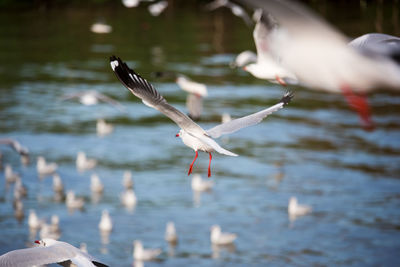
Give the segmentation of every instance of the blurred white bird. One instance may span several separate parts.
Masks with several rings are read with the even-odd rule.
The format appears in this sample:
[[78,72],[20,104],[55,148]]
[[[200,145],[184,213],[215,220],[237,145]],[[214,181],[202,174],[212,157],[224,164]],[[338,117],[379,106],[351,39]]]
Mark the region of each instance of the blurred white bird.
[[177,78],[176,82],[180,88],[188,93],[186,101],[186,106],[189,112],[189,117],[195,120],[199,120],[202,113],[203,107],[203,98],[207,96],[208,94],[206,85],[191,80],[185,76],[180,74]]
[[168,5],[168,1],[163,0],[156,3],[149,5],[148,8],[149,11],[152,16],[158,16],[166,9]]
[[96,174],[92,174],[91,177],[91,184],[90,186],[92,193],[99,194],[103,193],[104,187],[104,186],[101,181],[98,175]]
[[83,209],[85,202],[83,198],[77,198],[75,195],[74,191],[68,191],[66,197],[66,205],[69,210],[82,209]]
[[14,189],[14,200],[21,199],[27,196],[27,187],[23,185],[23,184],[20,177],[17,177],[17,178],[15,182]]
[[232,68],[240,67],[240,68],[245,66],[251,63],[253,63],[257,62],[257,54],[254,53],[254,52],[247,50],[238,54],[233,62],[229,63]]
[[57,173],[53,175],[53,191],[56,193],[63,193],[64,191],[64,187],[60,176]]
[[112,26],[109,25],[102,22],[97,22],[93,24],[92,24],[90,28],[90,30],[94,33],[103,34],[110,33],[112,30]]
[[52,225],[48,224],[44,222],[41,224],[41,228],[39,234],[39,235],[41,239],[48,238],[55,239],[53,240],[57,240],[59,239],[61,235],[59,231],[53,231]]
[[80,151],[77,153],[76,166],[79,171],[83,171],[91,169],[95,167],[97,163],[98,162],[94,159],[89,159],[83,151]]
[[14,203],[14,215],[17,220],[17,221],[21,222],[24,217],[24,215],[23,202],[20,200],[16,200]]
[[233,243],[237,237],[237,235],[232,233],[227,233],[221,232],[221,229],[219,225],[213,225],[211,228],[211,237],[210,235],[211,243],[212,243],[216,245],[228,245]]
[[109,233],[112,231],[113,225],[112,220],[107,210],[103,210],[102,213],[102,215],[98,226],[100,231],[104,233]]
[[149,261],[154,260],[161,254],[162,250],[160,249],[144,249],[142,244],[141,241],[137,240],[136,239],[133,243],[134,245],[133,256],[135,260],[142,261]]
[[104,264],[103,264],[88,254],[83,252],[77,248],[68,243],[46,238],[39,241],[34,242],[40,245],[37,247],[15,250],[9,252],[0,256],[0,265],[5,267],[12,266],[18,267],[27,266],[40,266],[55,263],[59,263],[63,265],[70,262],[75,266],[79,267],[100,266],[108,267]]
[[312,212],[312,207],[308,205],[298,204],[297,198],[292,196],[289,201],[288,207],[288,211],[289,217],[293,219],[299,216],[307,215],[308,214]]
[[297,84],[298,81],[295,75],[286,69],[282,67],[280,63],[278,58],[274,58],[274,56],[270,54],[268,40],[269,36],[273,36],[275,31],[278,31],[278,26],[271,16],[266,14],[262,14],[257,22],[253,32],[253,36],[257,51],[257,62],[249,64],[243,67],[244,70],[250,73],[257,78],[262,79],[268,80],[269,82],[278,83],[284,86],[288,84]]
[[123,175],[123,179],[122,183],[125,189],[132,189],[134,185],[132,178],[132,174],[131,171],[125,171]]
[[56,163],[46,163],[46,161],[44,157],[40,156],[37,159],[37,171],[40,176],[44,176],[52,174],[56,171],[58,166],[57,165]]
[[67,94],[62,97],[61,99],[62,101],[71,99],[78,98],[80,102],[84,105],[89,106],[98,104],[99,101],[102,101],[112,105],[120,111],[125,112],[124,106],[117,101],[103,94],[93,90],[88,90],[90,91],[85,91]]
[[141,0],[122,0],[123,5],[128,8],[137,7],[139,5],[140,1]]
[[229,113],[223,113],[221,117],[221,120],[222,124],[226,123],[231,121],[232,119]]
[[39,229],[41,227],[42,221],[41,219],[40,221],[35,211],[31,209],[29,211],[28,221],[28,225],[30,229]]
[[251,6],[261,8],[272,15],[279,25],[279,31],[267,38],[268,49],[275,58],[279,58],[282,66],[296,75],[300,83],[312,89],[335,93],[343,93],[351,108],[357,111],[365,129],[373,129],[369,105],[364,94],[374,90],[383,88],[400,90],[400,66],[388,57],[378,57],[363,53],[348,44],[348,38],[331,26],[320,17],[298,2],[283,0],[271,0],[267,1],[257,0],[238,0]]
[[104,119],[98,119],[96,125],[96,127],[97,135],[101,137],[108,135],[113,132],[113,128],[114,128],[112,124],[106,123]]
[[4,172],[6,183],[12,183],[16,182],[17,179],[21,177],[16,173],[13,170],[11,165],[10,164],[6,164],[5,166],[5,170]]
[[197,191],[200,192],[204,191],[211,190],[214,184],[214,182],[210,180],[210,181],[203,180],[199,174],[194,174],[192,178],[191,185],[193,191]]
[[173,222],[168,222],[166,226],[165,236],[165,240],[170,243],[172,244],[176,244],[178,240],[178,236],[177,235],[175,226]]
[[227,0],[215,0],[204,7],[208,10],[214,10],[221,7],[225,7],[229,8],[234,15],[240,18],[242,18],[246,25],[250,26],[253,24],[252,21],[249,16],[244,9],[240,6]]
[[137,202],[137,198],[135,192],[131,189],[126,189],[126,190],[122,192],[120,196],[121,202],[123,205],[129,208],[131,208],[135,206]]
[[0,144],[8,145],[12,148],[18,153],[19,153],[21,157],[21,161],[24,165],[28,165],[29,161],[29,152],[28,148],[25,147],[20,144],[17,140],[10,138],[0,138]]

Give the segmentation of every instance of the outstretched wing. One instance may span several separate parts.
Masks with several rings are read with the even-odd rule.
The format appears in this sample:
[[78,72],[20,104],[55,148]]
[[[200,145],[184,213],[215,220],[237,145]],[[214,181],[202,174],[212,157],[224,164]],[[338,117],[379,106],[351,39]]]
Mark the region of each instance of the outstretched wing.
[[262,121],[265,117],[274,112],[282,108],[287,104],[288,104],[293,97],[293,95],[291,92],[287,92],[278,103],[273,106],[258,112],[241,118],[235,119],[225,123],[219,125],[213,128],[206,131],[208,135],[214,138],[217,138],[225,134],[229,134],[237,131],[243,128],[251,126],[257,124]]
[[135,96],[141,99],[143,103],[161,112],[172,120],[181,128],[188,132],[195,134],[205,134],[204,130],[187,116],[167,103],[167,102],[157,90],[148,82],[138,74],[128,67],[126,63],[119,58],[112,56],[110,59],[110,63],[112,68],[116,75],[123,85],[129,89]]
[[75,253],[62,249],[55,247],[36,247],[32,248],[22,249],[12,251],[0,256],[0,266],[6,267],[23,266],[37,266],[54,263],[66,261],[75,256]]

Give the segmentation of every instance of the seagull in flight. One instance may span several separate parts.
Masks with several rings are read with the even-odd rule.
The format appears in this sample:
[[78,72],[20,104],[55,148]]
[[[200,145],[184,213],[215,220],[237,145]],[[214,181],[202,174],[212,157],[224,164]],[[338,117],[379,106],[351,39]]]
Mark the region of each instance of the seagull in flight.
[[86,91],[78,92],[64,95],[61,99],[62,101],[71,99],[78,98],[80,102],[84,105],[88,106],[95,105],[99,103],[99,101],[102,101],[112,105],[120,111],[125,113],[124,106],[117,101],[103,94],[93,90],[88,90]]
[[72,265],[80,267],[93,266],[105,267],[108,266],[95,260],[93,257],[68,243],[47,238],[34,241],[40,246],[30,248],[14,250],[0,256],[0,266],[6,267],[17,266],[36,266],[55,263],[59,263],[64,266],[68,266]]
[[249,126],[257,124],[268,115],[280,109],[285,105],[289,103],[293,96],[290,92],[286,93],[279,102],[271,107],[250,115],[222,124],[218,125],[212,129],[206,130],[202,128],[186,115],[170,105],[156,89],[146,80],[134,71],[128,67],[126,63],[119,58],[112,56],[110,62],[112,68],[117,77],[125,87],[130,90],[132,94],[141,99],[144,104],[161,112],[175,122],[181,129],[175,137],[180,137],[185,145],[191,148],[195,151],[195,157],[189,168],[188,175],[192,174],[193,165],[197,158],[199,150],[205,152],[209,153],[208,177],[212,176],[210,168],[212,157],[211,153],[215,151],[221,154],[232,156],[238,156],[238,155],[223,148],[213,139],[222,135],[232,133]]

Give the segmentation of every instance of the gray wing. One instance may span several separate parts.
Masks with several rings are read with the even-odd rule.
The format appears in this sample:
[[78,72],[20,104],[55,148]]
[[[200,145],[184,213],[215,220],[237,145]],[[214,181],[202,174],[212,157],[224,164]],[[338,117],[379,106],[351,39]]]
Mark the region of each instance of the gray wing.
[[200,119],[203,108],[203,99],[201,96],[194,94],[188,94],[187,97],[186,104],[187,110],[188,108],[190,118],[196,121],[196,120]]
[[262,121],[265,117],[274,112],[280,109],[285,105],[289,103],[293,96],[292,92],[287,92],[278,103],[271,107],[253,114],[224,123],[217,126],[211,129],[207,130],[207,134],[214,138],[217,138],[225,134],[229,134],[237,131],[243,128],[251,126],[257,124]]
[[112,56],[110,59],[111,66],[114,72],[123,85],[129,89],[135,96],[141,99],[143,103],[161,112],[175,122],[181,128],[188,132],[200,134],[205,134],[204,130],[187,116],[167,103],[167,102],[153,86],[138,74],[131,69],[119,58]]
[[395,60],[399,61],[400,57],[400,38],[398,37],[385,34],[377,33],[370,33],[361,36],[353,40],[349,44],[349,46],[353,47],[363,53],[373,56],[385,56],[393,58]]
[[57,246],[52,246],[48,247],[38,247],[22,249],[11,251],[7,253],[0,256],[0,266],[5,267],[17,267],[36,266],[66,261],[75,256],[75,253],[69,251],[61,248]]
[[0,144],[3,144],[11,146],[15,151],[21,155],[27,155],[29,154],[29,150],[25,147],[23,146],[17,141],[13,139],[9,138],[3,138],[1,139],[0,140]]

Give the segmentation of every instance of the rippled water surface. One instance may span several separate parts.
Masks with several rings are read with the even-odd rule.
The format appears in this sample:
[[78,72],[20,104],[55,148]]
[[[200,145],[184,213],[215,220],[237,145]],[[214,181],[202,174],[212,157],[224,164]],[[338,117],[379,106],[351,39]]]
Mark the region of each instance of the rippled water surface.
[[[229,63],[237,53],[247,49],[254,50],[251,28],[225,10],[207,12],[198,7],[170,7],[159,17],[150,17],[144,4],[136,10],[117,5],[91,8],[70,8],[22,11],[0,11],[0,137],[13,137],[28,147],[31,153],[31,164],[23,167],[17,154],[6,146],[0,147],[4,164],[9,163],[19,172],[29,192],[24,201],[25,218],[20,223],[15,219],[12,204],[13,188],[6,189],[3,173],[0,178],[0,254],[27,246],[36,238],[30,236],[26,218],[30,209],[35,209],[39,217],[49,220],[53,213],[60,217],[61,239],[78,247],[83,241],[87,244],[89,253],[112,266],[131,266],[133,240],[140,239],[145,247],[162,248],[163,253],[157,262],[146,262],[144,266],[187,266],[340,265],[399,265],[400,231],[400,94],[381,90],[369,96],[377,129],[367,133],[360,127],[357,115],[348,108],[342,96],[296,88],[293,102],[258,125],[218,140],[221,145],[241,156],[233,157],[214,154],[212,169],[215,186],[211,192],[193,195],[187,171],[195,153],[174,136],[180,129],[167,118],[146,106],[121,85],[109,67],[109,55],[118,55],[157,88],[172,105],[185,112],[186,96],[171,79],[157,80],[150,75],[152,71],[165,70],[183,73],[208,86],[209,95],[204,102],[204,114],[199,124],[207,129],[219,123],[222,112],[227,112],[236,117],[255,112],[276,103],[284,92],[283,88],[252,77],[243,71],[229,68]],[[362,2],[365,7],[322,4],[315,8],[349,36],[355,37],[364,33],[378,31],[399,35],[398,7],[388,4],[380,6]],[[58,171],[67,189],[86,199],[84,211],[68,212],[65,204],[54,201],[51,177],[39,179],[36,169],[36,159],[39,155],[59,164]],[[62,95],[92,89],[120,101],[126,109],[125,114],[107,104],[85,106],[76,101],[60,101]],[[121,181],[124,170],[132,170],[138,202],[134,210],[129,211],[121,205],[119,196],[123,189]],[[238,237],[233,248],[211,248],[209,232],[212,224],[220,224],[223,230],[236,233]],[[290,222],[287,212],[288,199],[295,195],[301,203],[312,205],[313,213]],[[107,244],[100,236],[98,226],[102,209],[108,209],[113,219],[114,227]],[[78,172],[75,165],[77,151],[82,151],[99,162],[94,170]],[[179,244],[172,250],[164,240],[165,224],[174,220],[179,236]],[[97,204],[90,191],[90,175],[96,172],[105,185],[105,190]],[[114,125],[114,133],[101,138],[96,135],[96,121],[99,117]],[[90,32],[90,25],[100,19],[113,27],[113,33],[101,35]],[[206,178],[208,155],[200,152],[194,171]]]

